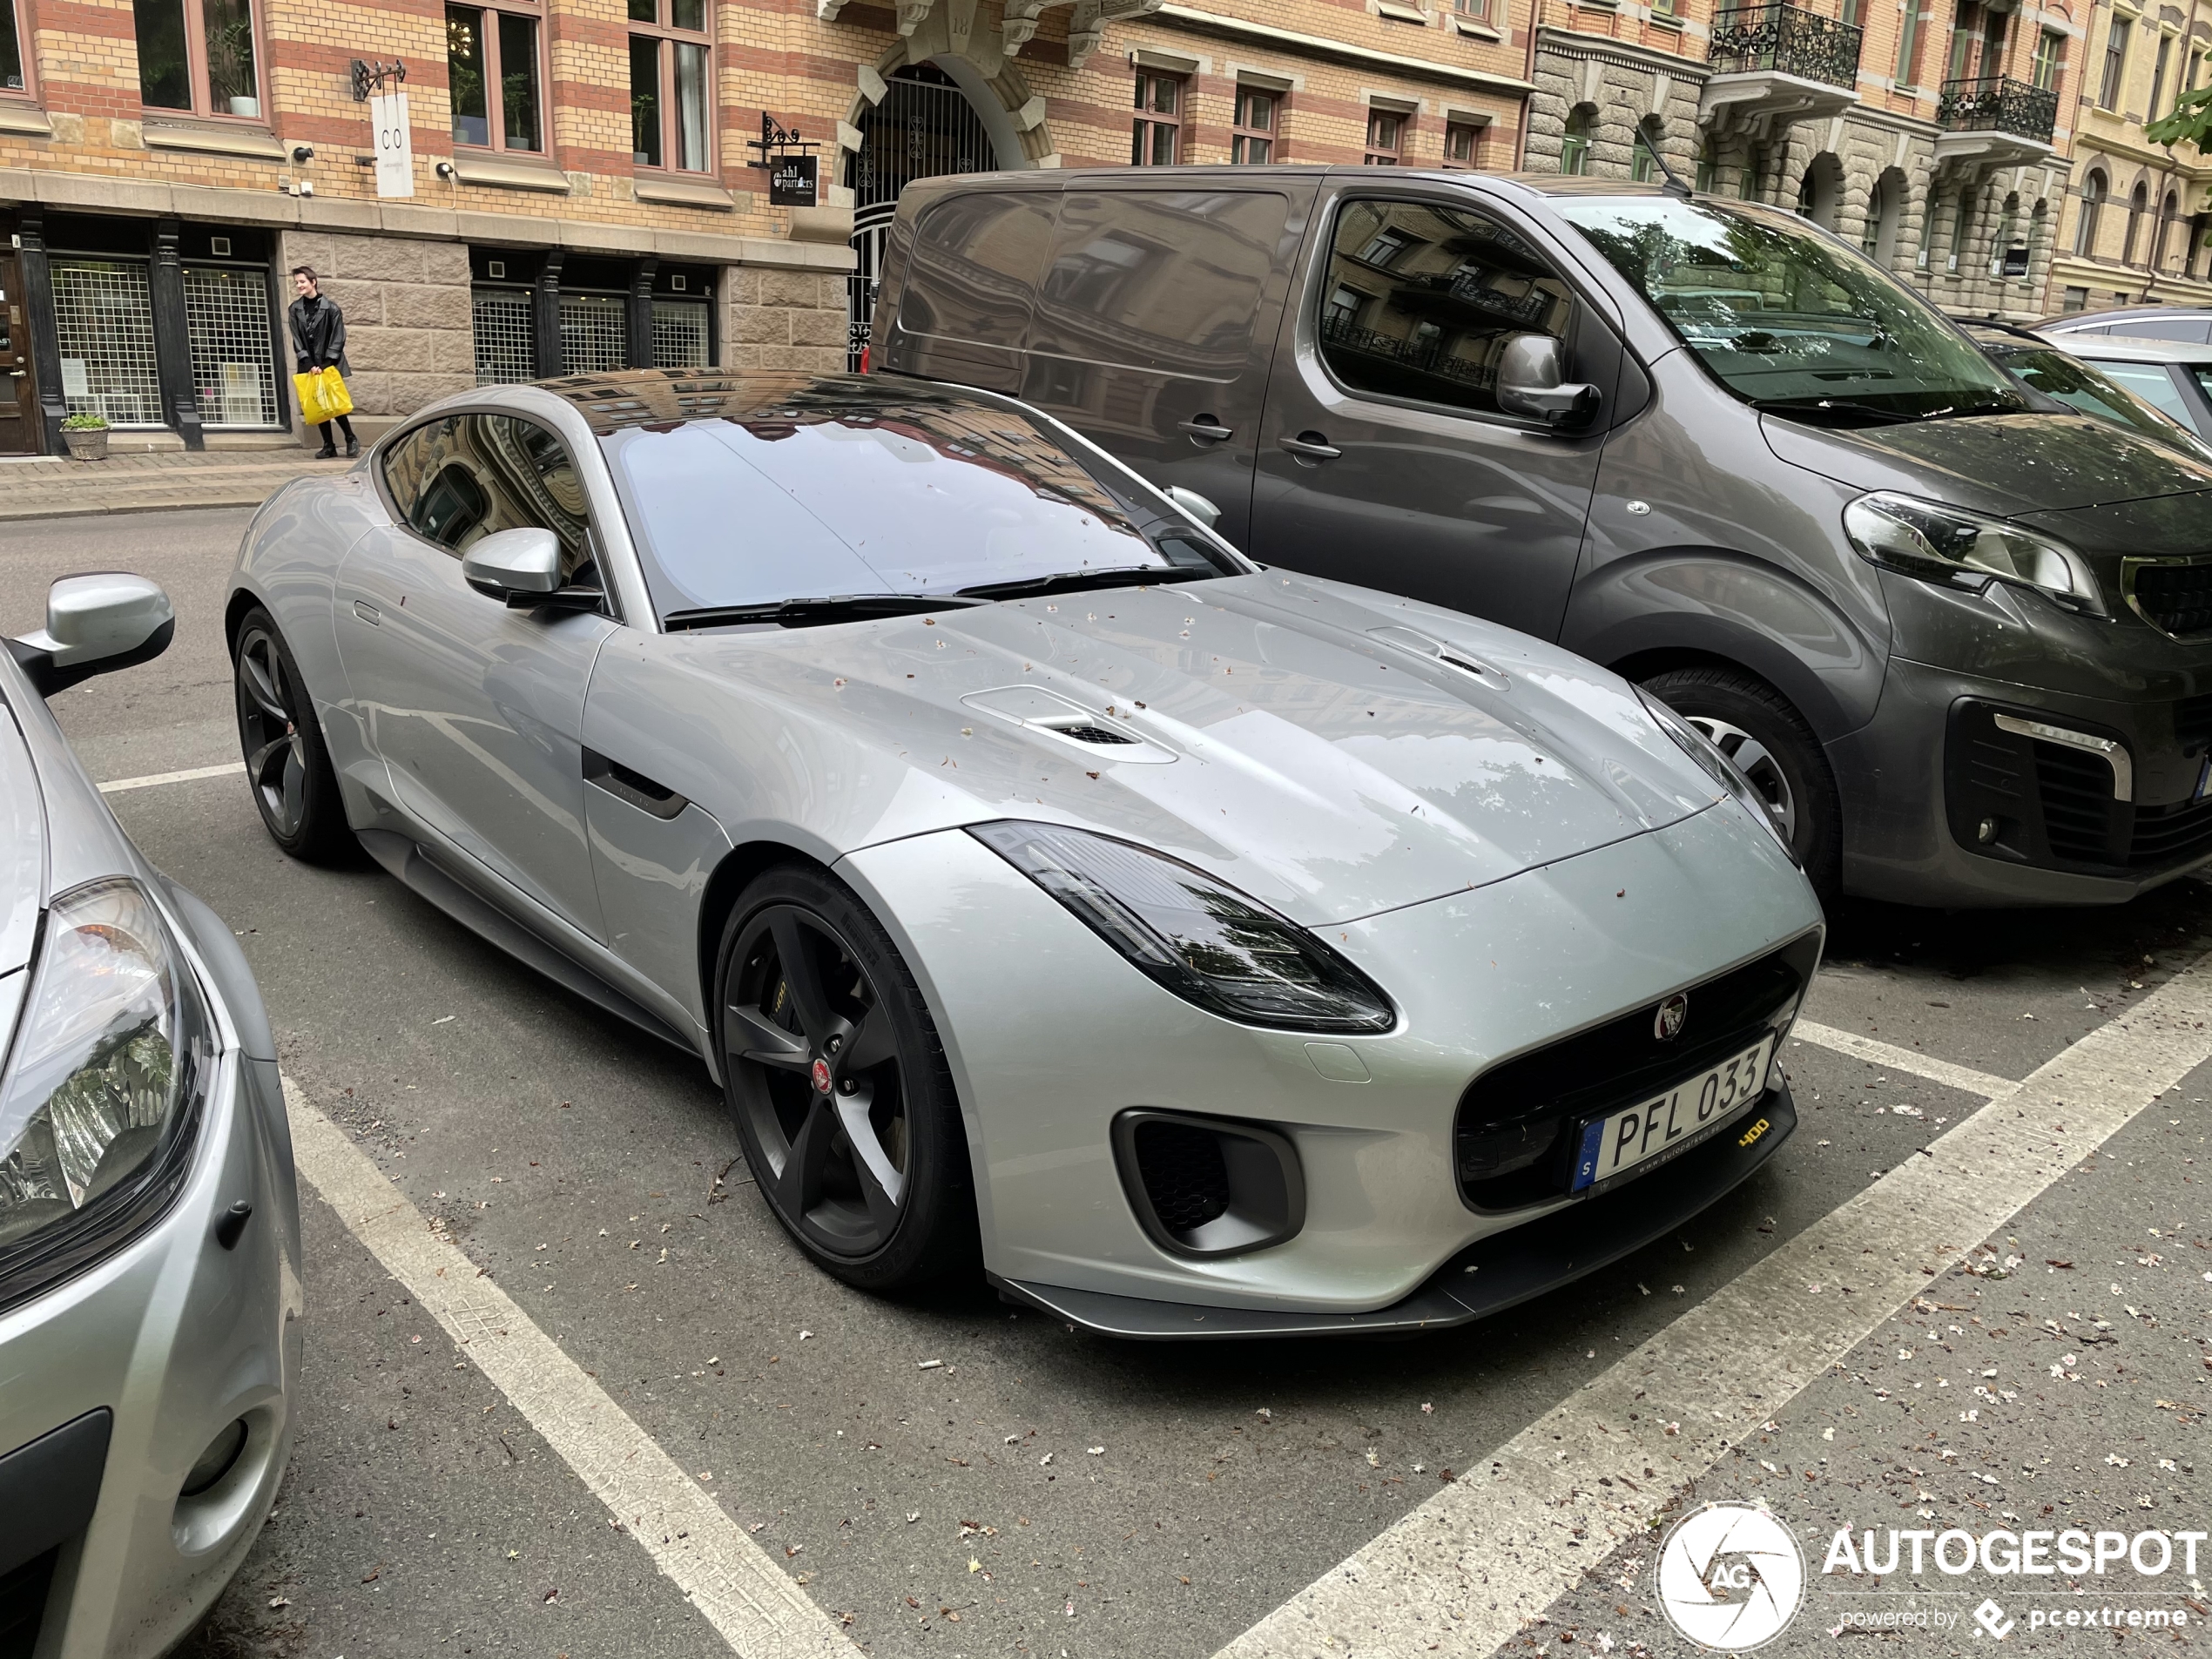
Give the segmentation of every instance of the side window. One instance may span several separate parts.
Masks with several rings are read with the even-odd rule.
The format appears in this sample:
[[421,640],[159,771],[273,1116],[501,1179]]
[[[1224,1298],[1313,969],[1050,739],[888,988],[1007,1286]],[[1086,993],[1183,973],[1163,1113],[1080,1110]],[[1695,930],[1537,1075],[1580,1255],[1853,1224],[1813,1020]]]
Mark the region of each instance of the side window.
[[1483,414],[1495,414],[1495,364],[1510,339],[1533,331],[1567,341],[1575,307],[1570,289],[1541,253],[1510,228],[1481,213],[1434,203],[1367,199],[1346,202],[1336,215],[1328,277],[1319,285],[1318,347],[1329,370],[1345,388]]
[[2192,424],[2188,405],[2165,365],[2104,361],[2097,364],[2109,378],[2183,425]]
[[562,543],[563,582],[596,585],[587,496],[573,461],[558,438],[535,421],[507,415],[470,413],[447,417],[418,428],[395,446],[384,462],[387,485],[412,530],[458,556],[482,536],[515,528],[536,527],[550,529]]

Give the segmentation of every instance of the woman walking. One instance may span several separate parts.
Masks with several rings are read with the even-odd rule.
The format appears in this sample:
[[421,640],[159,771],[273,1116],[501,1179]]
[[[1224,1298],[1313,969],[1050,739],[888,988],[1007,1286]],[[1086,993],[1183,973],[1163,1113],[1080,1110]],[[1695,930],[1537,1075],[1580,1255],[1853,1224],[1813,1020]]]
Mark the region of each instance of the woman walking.
[[[288,326],[295,351],[297,373],[308,374],[335,366],[342,376],[351,377],[351,369],[346,355],[346,329],[342,313],[335,302],[320,294],[318,274],[304,264],[292,270],[297,296],[287,311]],[[323,443],[317,458],[334,458],[337,455],[334,428],[344,434],[346,457],[357,457],[361,448],[347,415],[340,415],[323,424]]]

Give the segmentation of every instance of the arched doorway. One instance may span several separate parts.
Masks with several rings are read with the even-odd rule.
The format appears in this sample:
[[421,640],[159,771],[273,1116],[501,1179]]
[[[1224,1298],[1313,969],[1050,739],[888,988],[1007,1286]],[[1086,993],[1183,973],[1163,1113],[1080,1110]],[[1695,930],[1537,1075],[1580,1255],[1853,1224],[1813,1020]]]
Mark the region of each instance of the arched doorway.
[[905,64],[886,77],[888,90],[882,99],[862,111],[857,122],[863,143],[847,159],[846,182],[853,192],[856,269],[848,279],[848,368],[857,369],[868,339],[884,242],[900,192],[916,178],[992,171],[1001,164],[991,132],[973,103],[952,77],[933,64]]
[[1843,172],[1840,160],[1831,152],[1822,152],[1813,158],[1802,178],[1797,211],[1828,230],[1835,229],[1843,192]]

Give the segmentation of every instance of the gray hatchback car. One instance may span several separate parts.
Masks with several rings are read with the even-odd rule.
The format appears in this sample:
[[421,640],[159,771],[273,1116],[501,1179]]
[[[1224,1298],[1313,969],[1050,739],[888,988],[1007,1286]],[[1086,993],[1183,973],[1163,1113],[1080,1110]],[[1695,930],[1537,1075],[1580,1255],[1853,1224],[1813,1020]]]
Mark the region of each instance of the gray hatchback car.
[[1607,180],[1266,166],[999,174],[917,181],[900,199],[873,320],[873,368],[1005,390],[1052,412],[1163,484],[1196,490],[1220,509],[1219,529],[1258,560],[1474,613],[1562,644],[1642,683],[1714,737],[1756,784],[1823,889],[1939,906],[2119,902],[2212,859],[2212,465],[2089,417],[2014,382],[1919,296],[1844,242],[1796,216],[1752,204]]

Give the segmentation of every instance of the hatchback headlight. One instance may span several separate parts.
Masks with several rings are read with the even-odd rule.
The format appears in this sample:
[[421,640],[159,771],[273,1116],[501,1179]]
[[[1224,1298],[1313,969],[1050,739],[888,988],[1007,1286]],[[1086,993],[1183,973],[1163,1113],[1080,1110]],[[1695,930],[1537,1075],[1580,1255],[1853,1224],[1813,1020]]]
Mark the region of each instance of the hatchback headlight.
[[1157,984],[1209,1011],[1244,1024],[1314,1032],[1378,1033],[1391,1029],[1396,1015],[1386,996],[1360,971],[1299,925],[1190,867],[1128,843],[1074,829],[1033,822],[1003,821],[969,827],[969,832],[1039,885]]
[[1729,756],[1694,725],[1659,699],[1638,687],[1635,693],[1654,721],[1710,778],[1739,801],[1773,836],[1795,863],[1797,855],[1776,813],[1750,780]]
[[115,878],[78,887],[57,899],[49,908],[11,1055],[0,1081],[0,1304],[95,1258],[121,1241],[167,1201],[182,1173],[214,1046],[198,986],[155,903],[134,881]]
[[1881,491],[1856,499],[1844,509],[1844,531],[1858,551],[1872,563],[1932,581],[1996,578],[2038,589],[2073,608],[2102,615],[2105,608],[2095,579],[2080,555],[2065,543],[2006,523],[1905,496]]

